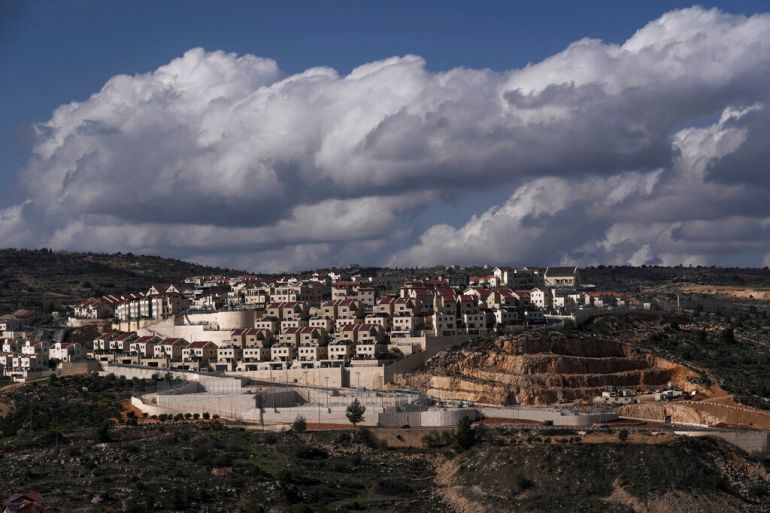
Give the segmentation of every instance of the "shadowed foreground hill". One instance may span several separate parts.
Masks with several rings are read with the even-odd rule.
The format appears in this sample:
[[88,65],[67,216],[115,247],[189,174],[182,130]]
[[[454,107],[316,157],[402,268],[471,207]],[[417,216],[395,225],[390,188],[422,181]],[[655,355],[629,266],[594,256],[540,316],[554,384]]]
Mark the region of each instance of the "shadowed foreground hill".
[[45,302],[46,309],[59,308],[62,303],[72,302],[85,297],[142,290],[157,282],[176,282],[189,275],[208,274],[232,274],[236,272],[172,259],[132,254],[106,254],[51,252],[47,250],[30,250],[0,249],[0,314],[19,308],[43,308]]
[[609,431],[584,433],[565,429],[536,430],[476,427],[474,436],[460,438],[457,433],[417,430],[412,446],[380,447],[378,440],[411,440],[410,430],[350,430],[277,433],[228,427],[218,419],[157,419],[138,417],[125,405],[130,395],[155,389],[155,382],[85,374],[0,388],[0,405],[7,405],[0,417],[0,496],[20,490],[37,490],[63,511],[77,513],[123,512],[128,513],[193,511],[215,513],[320,512],[443,513],[552,512],[655,513],[765,513],[770,493],[769,457],[754,457],[715,439],[681,438],[671,433]]
[[728,444],[712,439],[678,439],[661,443],[649,440],[632,443],[605,443],[601,444],[569,443],[566,437],[542,438],[536,435],[527,441],[519,437],[497,437],[492,444],[484,444],[444,463],[438,470],[438,482],[444,486],[450,503],[460,512],[574,512],[639,513],[766,512],[770,493],[770,476],[766,465]]

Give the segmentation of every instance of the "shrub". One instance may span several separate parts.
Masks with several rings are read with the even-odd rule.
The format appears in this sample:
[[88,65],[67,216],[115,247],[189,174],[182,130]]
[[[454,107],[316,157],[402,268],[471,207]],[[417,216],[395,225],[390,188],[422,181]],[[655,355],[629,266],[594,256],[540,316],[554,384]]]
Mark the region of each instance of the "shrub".
[[292,430],[297,433],[301,433],[306,431],[307,425],[305,417],[301,415],[297,415],[297,416],[292,424]]
[[425,447],[430,448],[435,448],[444,447],[452,443],[454,437],[452,433],[448,431],[432,431],[422,437],[422,442]]
[[463,450],[467,450],[477,443],[476,433],[472,425],[472,421],[469,416],[464,416],[459,420],[458,428],[455,433],[455,440],[458,446]]
[[534,481],[526,477],[522,474],[518,474],[516,478],[516,482],[518,487],[520,491],[524,491],[530,489],[534,487]]
[[97,431],[97,438],[99,442],[103,443],[107,443],[112,441],[109,432],[109,424],[105,422],[101,424]]
[[208,412],[204,412],[202,415],[202,418],[205,420],[209,420],[210,418],[210,414]]
[[628,439],[629,433],[630,432],[626,429],[621,429],[618,433],[618,437],[620,441],[624,442]]
[[346,409],[346,415],[349,421],[353,424],[354,428],[363,420],[366,409],[356,398]]

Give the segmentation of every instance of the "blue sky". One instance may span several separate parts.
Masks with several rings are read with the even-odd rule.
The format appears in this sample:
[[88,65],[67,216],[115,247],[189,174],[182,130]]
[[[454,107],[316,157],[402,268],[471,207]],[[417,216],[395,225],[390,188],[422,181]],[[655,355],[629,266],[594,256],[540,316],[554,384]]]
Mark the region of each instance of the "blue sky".
[[[194,47],[252,54],[276,59],[283,70],[291,73],[322,64],[345,72],[362,63],[397,55],[416,54],[426,58],[429,69],[442,70],[460,66],[504,70],[523,66],[553,54],[579,38],[590,37],[619,43],[648,21],[673,8],[690,6],[691,2],[661,1],[599,1],[545,0],[534,2],[498,1],[332,1],[328,2],[272,1],[145,1],[49,0],[37,2],[0,0],[0,156],[0,207],[10,204],[17,193],[14,176],[29,156],[32,123],[46,120],[57,105],[85,99],[114,75],[149,72]],[[698,2],[704,6],[726,6],[730,11],[750,14],[767,8],[767,1]]]
[[[32,123],[47,121],[56,107],[72,101],[85,101],[115,75],[151,72],[197,47],[275,59],[285,77],[318,65],[334,68],[344,75],[361,64],[410,53],[424,58],[428,72],[439,72],[460,67],[476,70],[489,69],[499,72],[521,68],[562,52],[573,42],[588,37],[620,45],[649,22],[674,9],[691,6],[690,2],[660,1],[557,1],[519,2],[400,1],[268,2],[238,1],[209,2],[183,1],[40,1],[0,0],[0,210],[18,205],[29,192],[30,183],[22,184],[18,173],[29,159],[34,142]],[[436,192],[432,208],[410,211],[408,225],[414,236],[393,241],[393,247],[408,247],[433,224],[446,223],[458,227],[491,208],[500,207],[525,180],[517,178],[500,187],[488,186],[469,187],[468,194],[458,194],[458,188]],[[704,8],[717,7],[729,13],[750,15],[767,10],[767,2],[765,1],[699,2]],[[686,117],[673,121],[666,136],[699,118],[712,122],[728,104],[717,104],[688,112]],[[756,250],[725,256],[718,252],[705,258],[709,261],[753,263],[761,256]],[[168,255],[169,249],[139,244],[139,249]],[[209,253],[177,255],[206,260]],[[8,239],[24,245],[27,238]],[[98,245],[86,244],[87,249],[99,249]],[[32,216],[22,222],[33,226]],[[47,243],[44,238],[27,244]]]

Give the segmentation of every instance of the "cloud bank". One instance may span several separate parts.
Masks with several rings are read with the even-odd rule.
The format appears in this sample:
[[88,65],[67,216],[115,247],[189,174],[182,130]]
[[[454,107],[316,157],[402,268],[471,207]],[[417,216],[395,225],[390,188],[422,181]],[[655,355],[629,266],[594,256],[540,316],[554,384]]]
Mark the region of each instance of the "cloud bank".
[[[670,12],[643,27],[620,46],[585,38],[541,62],[503,72],[462,68],[432,73],[420,57],[408,55],[365,64],[344,76],[325,66],[286,76],[272,59],[195,49],[150,73],[115,76],[87,100],[59,106],[48,121],[37,126],[32,158],[18,174],[26,194],[23,202],[0,211],[0,238],[5,246],[147,252],[266,271],[301,269],[352,262],[398,265],[449,263],[625,263],[766,265],[770,260],[770,145],[770,14],[747,17],[697,8]],[[478,207],[458,226],[435,220],[435,206],[470,191],[479,198]],[[500,190],[512,192],[504,204],[491,204]]]

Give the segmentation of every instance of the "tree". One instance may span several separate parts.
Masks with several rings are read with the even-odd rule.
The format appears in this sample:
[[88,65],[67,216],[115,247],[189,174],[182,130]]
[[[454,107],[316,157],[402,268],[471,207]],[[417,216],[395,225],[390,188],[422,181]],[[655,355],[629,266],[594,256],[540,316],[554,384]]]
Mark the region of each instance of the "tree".
[[363,421],[364,416],[366,409],[356,398],[346,409],[346,415],[348,419],[354,426],[354,428],[357,427],[357,424]]
[[455,433],[455,439],[457,444],[461,449],[466,450],[472,447],[477,441],[476,433],[472,426],[472,421],[469,416],[464,416],[459,420],[458,428]]
[[728,344],[732,344],[736,343],[733,327],[729,326],[724,329],[720,335],[720,342]]
[[297,416],[292,424],[292,430],[297,433],[303,433],[306,429],[307,425],[305,417],[301,415],[297,415]]
[[99,426],[97,433],[97,438],[99,442],[103,443],[107,443],[112,441],[109,432],[109,425],[106,421]]

